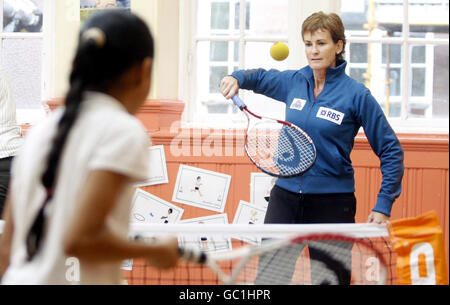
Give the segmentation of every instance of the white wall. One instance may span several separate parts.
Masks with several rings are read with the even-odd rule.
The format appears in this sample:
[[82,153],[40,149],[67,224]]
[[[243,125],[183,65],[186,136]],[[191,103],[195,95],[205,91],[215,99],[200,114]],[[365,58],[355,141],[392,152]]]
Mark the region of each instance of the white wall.
[[319,11],[322,11],[326,13],[339,13],[340,7],[340,0],[290,0],[290,14],[295,17],[300,11],[300,18],[290,18],[289,28],[292,30],[289,32],[290,50],[289,63],[290,67],[302,67],[308,65],[305,55],[305,51],[303,42],[301,38],[301,27],[304,20],[312,14]]
[[[44,100],[64,97],[68,87],[68,79],[80,28],[79,0],[59,0],[57,1],[46,1],[44,24],[44,57],[43,61],[45,83],[44,88]],[[132,0],[130,9],[146,21],[150,27],[156,43],[155,60],[153,71],[152,89],[149,98],[177,99],[178,91],[178,10],[179,0]]]

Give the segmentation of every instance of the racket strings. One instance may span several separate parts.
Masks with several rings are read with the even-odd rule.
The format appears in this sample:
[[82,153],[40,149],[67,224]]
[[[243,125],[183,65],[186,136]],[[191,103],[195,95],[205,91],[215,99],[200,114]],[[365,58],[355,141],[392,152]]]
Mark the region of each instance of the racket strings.
[[253,162],[260,168],[270,173],[280,176],[292,176],[304,172],[311,167],[315,160],[315,148],[310,139],[297,128],[288,126],[274,121],[261,121],[250,128],[247,133],[246,149],[247,153]]

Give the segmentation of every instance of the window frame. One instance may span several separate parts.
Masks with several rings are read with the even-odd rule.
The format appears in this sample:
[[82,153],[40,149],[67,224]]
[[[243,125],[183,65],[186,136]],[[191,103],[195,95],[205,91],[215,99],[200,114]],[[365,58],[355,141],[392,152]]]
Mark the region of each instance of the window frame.
[[347,37],[347,43],[369,43],[392,44],[400,44],[402,48],[401,64],[403,69],[401,71],[401,113],[400,118],[388,118],[388,120],[396,132],[424,133],[422,134],[432,133],[449,134],[449,118],[416,118],[408,117],[408,103],[413,96],[410,96],[410,84],[412,77],[410,72],[413,66],[409,60],[412,46],[423,45],[427,48],[442,45],[449,46],[449,39],[435,38],[420,38],[410,37],[409,10],[409,4],[415,1],[403,0],[403,14],[402,33],[401,37]]
[[[45,22],[43,23],[41,32],[28,33],[18,32],[8,33],[10,32],[3,32],[3,18],[4,0],[0,0],[0,6],[1,10],[0,19],[0,65],[2,65],[1,61],[2,57],[3,47],[3,39],[41,39],[42,41],[43,48],[41,51],[41,64],[42,68],[41,75],[41,104],[44,99],[44,86],[45,82],[44,73],[44,65],[45,59],[44,57],[45,51],[44,52],[45,47],[44,42]],[[31,125],[37,122],[42,119],[45,114],[44,108],[21,108],[16,106],[16,120],[19,125]],[[46,15],[46,7],[45,3],[49,0],[44,0],[43,10],[44,20]]]
[[[449,118],[418,118],[408,117],[408,102],[415,98],[410,96],[411,90],[410,84],[412,80],[411,69],[416,65],[410,62],[411,47],[418,45],[424,45],[427,50],[436,46],[449,45],[449,39],[439,38],[424,38],[410,37],[409,10],[410,4],[416,2],[409,0],[402,0],[403,15],[402,22],[402,33],[400,37],[359,37],[347,36],[347,43],[357,43],[398,44],[402,46],[401,68],[401,94],[400,98],[401,106],[401,113],[399,118],[388,117],[388,119],[395,131],[413,133],[449,133]],[[211,39],[231,41],[230,39],[196,36],[196,0],[191,0],[180,1],[180,39],[179,98],[184,101],[188,100],[183,118],[183,123],[188,126],[206,125],[213,128],[218,126],[215,124],[198,122],[194,120],[197,109],[195,93],[196,53],[196,45],[198,41],[205,41]],[[239,43],[239,69],[245,68],[245,42],[262,41],[283,41],[289,43],[291,54],[289,58],[289,68],[296,69],[307,65],[299,32],[302,21],[310,14],[298,8],[305,5],[304,1],[289,0],[289,33],[283,37],[274,37],[266,39],[248,37],[242,38],[246,5],[246,0],[239,0],[241,4],[241,16],[240,35],[231,38]],[[322,10],[340,12],[340,1],[326,0],[319,2],[312,11],[320,10],[320,5],[328,6]],[[426,89],[425,94],[433,94]],[[294,12],[303,12],[297,14]]]
[[[245,47],[246,43],[257,42],[265,42],[274,43],[278,41],[289,43],[290,39],[290,34],[283,36],[247,36],[245,24],[242,20],[246,20],[247,3],[253,0],[237,0],[233,3],[240,3],[239,29],[237,35],[226,36],[202,35],[196,35],[197,23],[196,24],[197,0],[180,1],[180,56],[179,61],[180,65],[179,84],[179,99],[186,101],[196,101],[196,86],[195,77],[197,70],[196,49],[197,43],[204,42],[213,42],[222,41],[238,43],[238,69],[243,69],[245,66]],[[183,123],[188,126],[192,125],[196,126],[203,125],[209,127],[220,127],[229,126],[229,122],[217,123],[218,120],[224,120],[224,114],[208,114],[208,120],[205,122],[199,122],[196,118],[204,116],[204,113],[198,111],[198,107],[197,103],[188,103],[183,116]],[[236,123],[242,123],[242,119],[237,115],[231,115],[231,119]],[[234,22],[230,22],[230,27],[234,27]],[[290,5],[295,1],[289,0]],[[231,64],[229,60],[227,67]],[[188,79],[186,82],[186,74]]]

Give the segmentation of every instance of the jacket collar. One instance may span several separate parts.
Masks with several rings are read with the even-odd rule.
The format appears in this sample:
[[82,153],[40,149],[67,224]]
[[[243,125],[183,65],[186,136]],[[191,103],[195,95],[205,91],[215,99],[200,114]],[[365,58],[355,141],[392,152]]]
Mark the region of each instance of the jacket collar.
[[[345,73],[347,63],[345,60],[337,63],[339,64],[335,67],[329,67],[327,71],[326,82],[331,82],[335,80]],[[300,72],[309,80],[307,81],[312,81],[313,84],[314,82],[314,78],[313,71],[309,65],[300,70]]]

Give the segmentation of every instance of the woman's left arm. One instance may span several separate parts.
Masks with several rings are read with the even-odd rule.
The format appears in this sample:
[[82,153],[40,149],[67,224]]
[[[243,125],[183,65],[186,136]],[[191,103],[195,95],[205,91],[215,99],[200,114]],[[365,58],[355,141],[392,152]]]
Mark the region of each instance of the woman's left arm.
[[380,167],[382,174],[382,181],[376,204],[369,217],[369,222],[383,222],[390,217],[393,204],[400,194],[402,189],[401,184],[404,172],[404,151],[394,131],[388,121],[380,106],[368,89],[365,89],[361,100],[358,104],[358,115],[366,136],[374,152],[380,160]]

